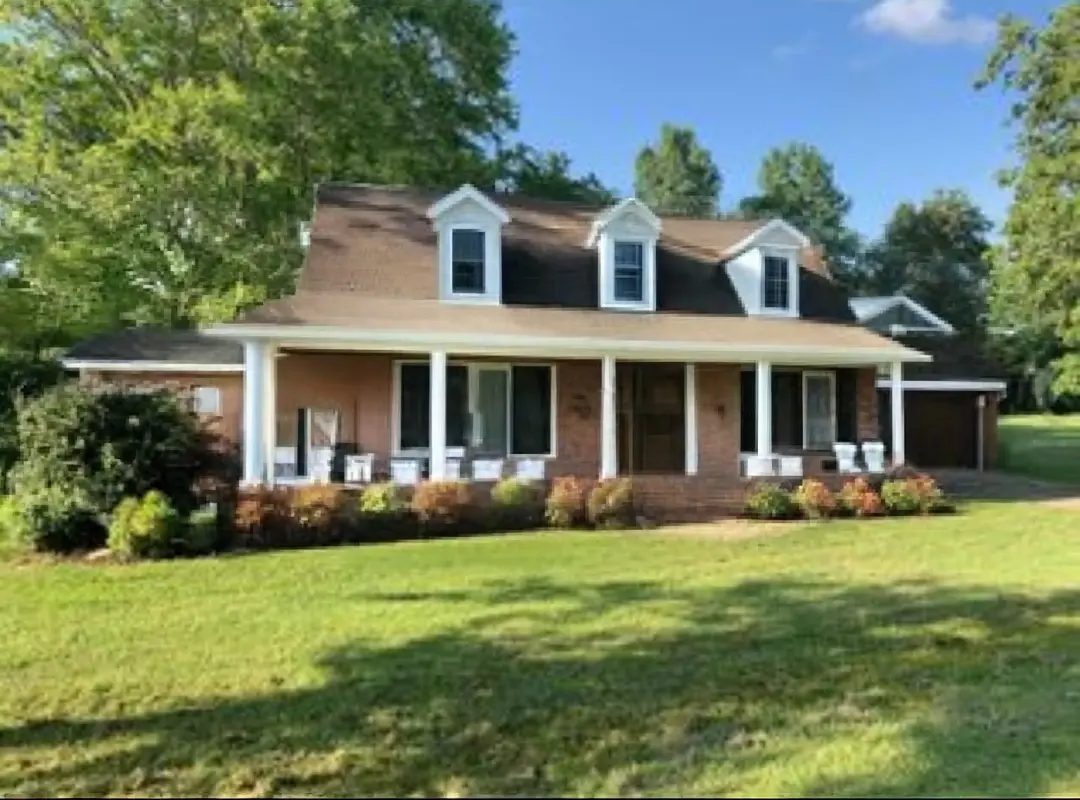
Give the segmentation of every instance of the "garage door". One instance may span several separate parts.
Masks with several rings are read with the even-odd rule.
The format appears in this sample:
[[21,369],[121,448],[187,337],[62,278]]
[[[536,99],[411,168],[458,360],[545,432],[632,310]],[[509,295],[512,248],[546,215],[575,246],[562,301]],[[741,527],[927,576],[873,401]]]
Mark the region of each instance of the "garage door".
[[[907,461],[919,467],[957,467],[976,468],[978,456],[977,430],[978,424],[977,394],[969,392],[912,391],[908,389],[905,393]],[[891,445],[891,418],[888,393],[881,390],[879,397],[880,419],[886,443]]]

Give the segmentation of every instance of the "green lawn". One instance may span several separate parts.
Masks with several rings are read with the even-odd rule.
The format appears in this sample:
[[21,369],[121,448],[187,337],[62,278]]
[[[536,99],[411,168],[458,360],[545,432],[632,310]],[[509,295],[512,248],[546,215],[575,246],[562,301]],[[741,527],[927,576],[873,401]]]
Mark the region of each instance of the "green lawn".
[[997,504],[960,517],[794,526],[741,542],[688,533],[534,534],[128,566],[0,565],[0,795],[263,795],[1003,795],[1080,794],[1080,514],[1043,506]]
[[1080,414],[1066,415],[1046,415],[1005,416],[1001,418],[999,430],[1000,448],[1000,467],[1007,471],[1047,480],[1080,483]]

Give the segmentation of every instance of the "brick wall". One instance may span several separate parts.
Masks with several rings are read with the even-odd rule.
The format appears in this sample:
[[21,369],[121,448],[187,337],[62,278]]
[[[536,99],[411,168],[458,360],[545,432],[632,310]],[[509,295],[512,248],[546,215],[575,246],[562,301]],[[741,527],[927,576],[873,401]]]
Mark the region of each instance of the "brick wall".
[[740,447],[740,364],[699,364],[697,368],[697,411],[699,450],[699,476],[737,477],[738,473],[738,459]]
[[878,416],[878,398],[876,384],[877,375],[876,368],[859,368],[856,378],[857,408],[857,431],[860,441],[877,441],[881,439]]

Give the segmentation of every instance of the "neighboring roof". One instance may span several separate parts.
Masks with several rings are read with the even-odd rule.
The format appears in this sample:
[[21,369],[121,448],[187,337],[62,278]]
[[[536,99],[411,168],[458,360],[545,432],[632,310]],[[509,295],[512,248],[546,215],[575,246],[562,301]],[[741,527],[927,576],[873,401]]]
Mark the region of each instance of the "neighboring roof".
[[904,368],[904,380],[920,381],[993,380],[1005,380],[1008,372],[991,355],[984,344],[970,337],[959,336],[907,335],[895,338],[900,344],[932,356],[933,362],[912,364]]
[[849,300],[852,311],[860,322],[866,323],[898,307],[903,307],[926,322],[925,327],[938,330],[944,333],[953,333],[954,329],[952,325],[936,315],[924,306],[906,296],[898,294],[890,296],[854,297]]
[[649,353],[686,357],[756,356],[773,358],[777,363],[805,363],[836,358],[848,363],[874,363],[887,360],[918,361],[926,357],[856,324],[834,324],[803,320],[686,313],[641,314],[595,309],[452,304],[432,299],[385,298],[360,294],[306,292],[267,304],[244,315],[236,324],[211,329],[216,335],[277,337],[288,343],[319,342],[328,345],[335,341],[358,343],[370,348],[385,345],[386,349],[466,348],[471,352],[496,352],[502,349],[528,350],[550,355],[582,355],[600,350],[631,354],[646,359]]
[[240,343],[208,336],[196,330],[180,330],[146,327],[139,327],[104,334],[81,341],[70,349],[61,360],[69,369],[128,370],[135,368],[150,371],[154,369],[186,371],[236,369],[243,365],[243,349]]
[[[438,298],[437,237],[427,213],[444,193],[404,188],[329,184],[319,187],[307,254],[298,283],[298,292],[343,292],[415,299]],[[528,199],[512,195],[486,194],[511,217],[503,232],[502,268],[503,303],[512,305],[598,308],[598,252],[585,246],[594,221],[607,209],[595,206]],[[769,220],[699,219],[664,215],[657,249],[658,312],[687,312],[746,315],[722,264],[722,253],[770,224]],[[811,279],[799,286],[803,317],[844,322],[855,322],[843,290],[831,282],[817,252],[808,247],[800,260]]]

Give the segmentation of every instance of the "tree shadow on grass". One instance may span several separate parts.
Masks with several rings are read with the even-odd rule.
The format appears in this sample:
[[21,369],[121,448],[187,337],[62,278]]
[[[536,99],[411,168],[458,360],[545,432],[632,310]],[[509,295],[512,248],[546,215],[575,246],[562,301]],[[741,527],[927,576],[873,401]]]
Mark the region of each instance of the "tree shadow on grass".
[[[645,582],[565,585],[537,580],[486,585],[472,592],[400,596],[393,602],[480,603],[492,609],[454,629],[387,649],[356,642],[324,656],[324,686],[111,719],[51,719],[0,730],[0,754],[25,756],[20,776],[0,778],[1,794],[109,793],[391,795],[719,794],[750,791],[765,774],[767,791],[807,795],[1033,795],[1076,775],[1075,754],[1080,744],[1080,592],[1034,597],[919,583],[879,586],[765,580],[721,588],[676,588]],[[784,773],[784,765],[840,741],[855,742],[850,759],[816,771]],[[898,763],[879,763],[857,748],[861,737],[894,735],[906,756]]]

